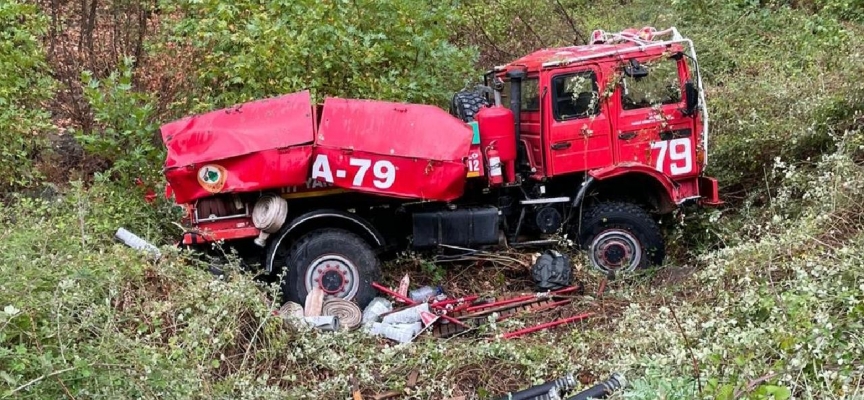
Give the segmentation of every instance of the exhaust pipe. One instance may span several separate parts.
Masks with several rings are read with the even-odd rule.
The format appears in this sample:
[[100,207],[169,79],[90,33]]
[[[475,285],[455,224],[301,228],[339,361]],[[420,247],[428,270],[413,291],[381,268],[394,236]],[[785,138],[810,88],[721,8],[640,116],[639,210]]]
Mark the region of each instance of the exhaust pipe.
[[522,81],[526,75],[525,71],[521,70],[512,70],[507,72],[507,75],[510,80],[510,108],[514,116],[515,134],[516,147],[517,153],[516,162],[517,166],[523,164],[521,148],[521,108],[522,86]]

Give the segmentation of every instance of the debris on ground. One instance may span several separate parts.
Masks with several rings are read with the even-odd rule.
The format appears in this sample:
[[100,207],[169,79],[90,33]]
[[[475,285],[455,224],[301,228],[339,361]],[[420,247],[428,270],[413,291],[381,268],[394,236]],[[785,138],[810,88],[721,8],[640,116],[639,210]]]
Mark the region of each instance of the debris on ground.
[[[380,292],[381,296],[374,298],[362,311],[354,302],[338,298],[326,298],[322,288],[316,287],[307,295],[304,306],[289,301],[276,313],[292,325],[297,326],[302,322],[316,329],[327,331],[362,329],[366,333],[402,343],[412,342],[428,329],[435,338],[447,338],[475,330],[485,324],[553,310],[572,303],[574,299],[584,291],[583,285],[573,277],[571,262],[567,256],[553,249],[532,256],[531,276],[534,282],[534,292],[491,298],[474,295],[455,297],[448,296],[442,287],[424,286],[411,290],[410,277],[407,273],[400,279],[399,287],[394,290],[378,282],[372,282],[371,286]],[[595,314],[589,312],[551,320],[501,334],[502,339],[513,339],[536,332],[583,320]]]
[[407,296],[410,285],[410,278],[408,274],[405,274],[401,281],[397,291],[402,297],[406,297]]
[[614,373],[607,380],[603,381],[588,389],[566,399],[567,400],[578,400],[601,399],[605,399],[610,395],[615,392],[622,389],[627,386],[627,380],[622,374]]
[[366,307],[362,314],[362,321],[363,325],[370,324],[378,319],[377,318],[386,313],[390,312],[394,308],[391,302],[385,298],[381,297],[376,297]]
[[[578,382],[575,378],[573,374],[567,374],[561,378],[538,385],[530,387],[521,391],[508,393],[498,398],[498,400],[529,400],[552,399],[563,399],[565,394],[577,387]],[[623,375],[615,373],[608,379],[570,397],[565,400],[574,400],[605,399],[614,392],[621,389],[626,386],[627,382]]]
[[154,260],[158,260],[161,256],[160,250],[154,245],[124,228],[120,227],[115,234],[115,238],[133,249],[144,251],[150,254],[150,255]]
[[552,249],[545,251],[534,263],[531,272],[538,291],[561,289],[570,285],[572,280],[572,267],[568,256]]
[[304,308],[306,317],[320,316],[323,308],[324,293],[321,288],[316,286],[307,296],[305,300],[305,304]]
[[340,321],[338,317],[332,316],[308,316],[303,318],[306,324],[313,328],[316,328],[323,331],[336,331],[340,330]]

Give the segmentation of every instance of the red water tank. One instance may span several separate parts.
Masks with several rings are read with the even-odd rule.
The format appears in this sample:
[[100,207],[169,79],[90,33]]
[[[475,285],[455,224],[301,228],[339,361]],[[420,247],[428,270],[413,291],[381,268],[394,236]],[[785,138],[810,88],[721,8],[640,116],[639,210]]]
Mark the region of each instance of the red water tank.
[[515,161],[517,157],[517,151],[516,138],[514,124],[514,115],[510,109],[502,106],[494,106],[490,107],[484,107],[476,114],[475,118],[477,122],[479,131],[481,148],[484,150],[491,145],[496,149],[506,172],[505,180],[512,183],[515,179]]

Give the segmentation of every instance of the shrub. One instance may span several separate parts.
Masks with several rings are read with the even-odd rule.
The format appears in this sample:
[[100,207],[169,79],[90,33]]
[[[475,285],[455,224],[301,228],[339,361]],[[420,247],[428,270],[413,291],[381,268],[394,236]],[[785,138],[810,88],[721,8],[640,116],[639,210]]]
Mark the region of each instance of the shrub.
[[190,44],[197,55],[197,66],[193,79],[196,83],[188,102],[196,111],[309,88],[318,101],[324,96],[354,97],[445,104],[454,90],[462,86],[464,78],[472,74],[473,51],[453,46],[447,39],[455,17],[448,2],[360,0],[350,2],[269,0],[264,2],[246,0],[231,2],[207,0],[203,1],[182,1],[173,6],[166,5],[166,10],[176,10],[183,16],[178,22],[168,21],[173,40],[178,45]]
[[51,96],[54,84],[46,64],[44,52],[38,37],[46,31],[47,21],[35,5],[13,0],[0,2],[0,143],[0,190],[6,191],[33,183],[39,176],[34,167],[34,160],[46,144],[46,133],[53,129],[49,121],[49,112],[42,107],[42,103]]
[[133,59],[126,58],[118,71],[114,71],[104,80],[95,79],[89,71],[83,72],[84,93],[94,117],[94,127],[88,132],[79,132],[77,137],[89,154],[105,161],[111,166],[104,172],[109,175],[115,175],[124,182],[131,183],[135,178],[150,179],[159,177],[164,153],[159,137],[158,124],[155,118],[155,96],[149,93],[133,90]]

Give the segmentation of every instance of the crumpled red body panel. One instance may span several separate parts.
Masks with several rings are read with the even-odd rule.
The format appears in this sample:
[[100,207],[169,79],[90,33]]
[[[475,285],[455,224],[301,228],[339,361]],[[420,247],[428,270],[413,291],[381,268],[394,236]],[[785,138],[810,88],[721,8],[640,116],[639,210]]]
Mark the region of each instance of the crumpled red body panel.
[[161,129],[162,137],[167,149],[165,175],[174,192],[176,202],[185,203],[217,193],[253,191],[297,185],[307,181],[315,124],[310,92],[304,91],[273,98],[244,103],[233,107],[188,117],[163,125]]
[[164,173],[173,190],[176,202],[181,204],[218,193],[247,192],[302,185],[310,178],[332,183],[336,187],[393,197],[446,201],[462,196],[467,171],[462,159],[469,155],[473,130],[462,121],[434,106],[367,100],[325,99],[320,126],[316,129],[315,111],[308,90],[270,99],[251,102],[178,120],[162,126],[162,136],[168,150]]
[[[312,177],[347,189],[396,197],[446,201],[462,196],[466,177],[463,160],[469,153],[473,132],[465,123],[439,108],[433,106],[380,101],[327,98],[324,103],[321,121],[315,140],[315,163],[312,168]],[[322,155],[329,165],[330,174],[321,169]]]

